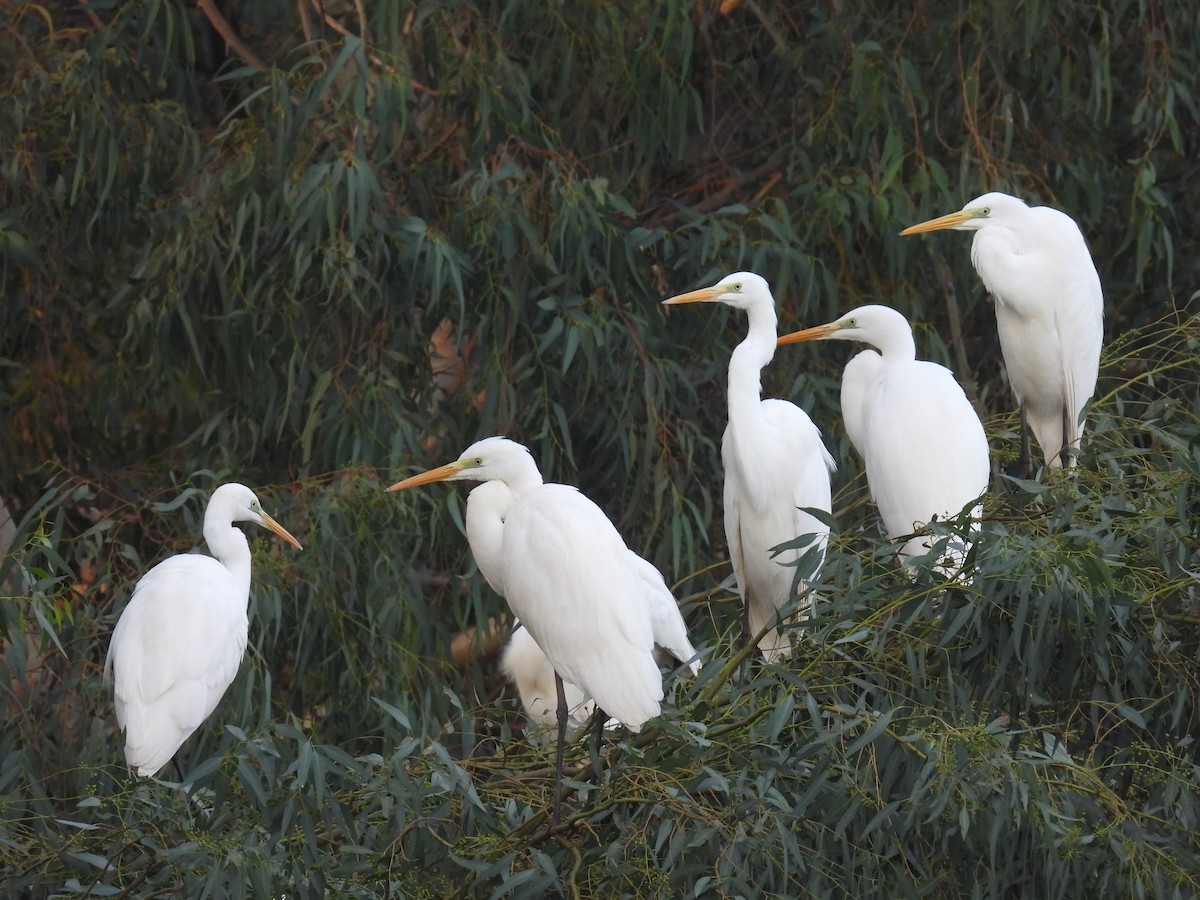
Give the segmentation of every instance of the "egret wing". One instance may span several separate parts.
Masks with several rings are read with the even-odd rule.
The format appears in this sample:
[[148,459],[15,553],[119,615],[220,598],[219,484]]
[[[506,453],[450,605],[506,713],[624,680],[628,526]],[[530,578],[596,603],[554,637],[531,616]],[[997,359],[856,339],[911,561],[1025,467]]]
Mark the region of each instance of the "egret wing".
[[247,640],[246,595],[228,571],[215,560],[201,555],[174,556],[151,569],[138,583],[114,630],[107,663],[113,673],[115,707],[119,725],[126,730],[126,760],[143,774],[153,774],[166,763],[187,737],[210,715],[238,671]]
[[[726,534],[738,582],[748,609],[750,628],[755,634],[775,619],[778,610],[793,596],[794,569],[789,564],[803,552],[794,549],[772,556],[772,549],[807,534],[816,534],[823,545],[829,527],[803,508],[831,509],[830,473],[835,463],[822,442],[820,433],[807,414],[790,402],[772,399],[760,402],[767,430],[752,442],[727,429],[724,441]],[[784,649],[775,630],[765,632],[759,647],[767,654]]]
[[650,619],[654,643],[670,652],[679,662],[687,664],[693,675],[698,674],[701,666],[687,633],[687,629],[674,596],[668,588],[662,575],[654,565],[629,550],[630,560],[636,571],[643,590],[643,597]]
[[965,505],[986,491],[989,477],[988,444],[979,418],[950,372],[934,363],[915,361],[873,388],[865,406],[865,430],[868,436],[864,453],[870,489],[891,538],[910,533],[936,516],[944,518],[958,514]]
[[516,499],[505,521],[503,540],[503,581],[510,606],[548,657],[558,674],[590,694],[599,706],[635,731],[648,719],[658,714],[663,694],[661,676],[654,661],[652,628],[628,549],[601,509],[574,489],[563,485],[543,485]]

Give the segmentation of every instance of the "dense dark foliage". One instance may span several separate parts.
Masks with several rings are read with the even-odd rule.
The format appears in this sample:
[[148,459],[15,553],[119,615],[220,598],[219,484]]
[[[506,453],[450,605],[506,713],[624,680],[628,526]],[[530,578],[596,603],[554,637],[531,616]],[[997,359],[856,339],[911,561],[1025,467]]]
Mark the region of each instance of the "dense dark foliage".
[[[13,895],[546,895],[958,897],[1193,896],[1200,892],[1199,730],[1200,392],[1198,178],[1200,15],[1190,4],[1064,2],[871,4],[446,2],[8,3],[0,13],[0,279],[0,496],[14,515],[0,577],[0,877]],[[763,386],[810,409],[837,458],[835,532],[817,616],[786,666],[741,665],[720,521],[724,367],[745,323],[723,307],[667,315],[659,300],[737,269],[757,270],[773,284],[785,328],[826,321],[863,301],[894,304],[915,322],[919,352],[953,367],[983,414],[997,465],[974,587],[950,589],[894,570],[837,413],[843,347],[780,353]],[[382,486],[494,432],[526,442],[550,478],[580,485],[669,576],[708,664],[697,681],[670,679],[672,703],[643,734],[609,739],[599,776],[585,747],[573,746],[568,821],[550,831],[547,742],[528,733],[487,652],[456,665],[450,639],[504,611],[476,573],[462,535],[463,492],[444,488],[384,496]],[[127,775],[101,671],[110,631],[137,575],[163,556],[195,547],[209,490],[228,478],[247,482],[306,547],[297,554],[257,535],[248,658],[216,715],[179,752],[188,793]],[[1063,208],[1081,223],[1105,284],[1107,343],[1082,466],[1068,477],[1017,480],[1015,425],[989,302],[969,264],[966,235],[898,238],[901,227],[955,208],[991,188]]]

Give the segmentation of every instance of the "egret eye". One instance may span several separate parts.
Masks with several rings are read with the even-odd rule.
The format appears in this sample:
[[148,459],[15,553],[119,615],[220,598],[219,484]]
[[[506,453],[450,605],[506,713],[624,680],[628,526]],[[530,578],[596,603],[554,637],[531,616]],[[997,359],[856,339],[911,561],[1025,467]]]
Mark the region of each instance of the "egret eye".
[[476,457],[473,462],[475,466],[483,466],[483,459],[480,457]]
[[982,216],[986,217],[991,215],[990,214],[990,208],[985,207],[982,211]]
[[741,292],[742,290],[742,284],[737,282],[734,286],[734,291],[737,292]]

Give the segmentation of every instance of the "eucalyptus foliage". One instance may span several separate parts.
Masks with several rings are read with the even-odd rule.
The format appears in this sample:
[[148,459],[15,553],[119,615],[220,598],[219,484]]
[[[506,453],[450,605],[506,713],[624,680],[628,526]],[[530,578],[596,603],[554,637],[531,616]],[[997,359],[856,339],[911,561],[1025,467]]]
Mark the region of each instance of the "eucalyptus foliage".
[[[1062,2],[775,5],[759,2],[199,2],[9,3],[0,14],[0,279],[0,496],[14,515],[0,573],[0,879],[13,896],[92,895],[703,896],[1193,896],[1200,892],[1199,730],[1200,234],[1199,13],[1188,4]],[[887,302],[913,320],[920,354],[953,367],[983,416],[997,465],[970,587],[896,570],[838,415],[843,348],[789,348],[764,373],[764,391],[808,408],[837,458],[835,532],[815,612],[792,659],[777,667],[742,658],[719,515],[725,366],[745,322],[724,308],[668,315],[659,300],[742,268],[772,283],[785,327],[819,324],[863,302]],[[443,486],[385,496],[383,486],[497,432],[528,444],[547,477],[581,486],[673,583],[707,664],[697,680],[671,675],[665,713],[640,735],[610,734],[599,759],[573,743],[567,821],[549,826],[551,744],[526,726],[485,649],[460,666],[449,653],[456,634],[504,626],[504,606],[475,572],[462,531],[463,493]],[[306,549],[292,554],[255,534],[250,649],[227,699],[177,756],[183,790],[128,775],[101,672],[109,634],[138,574],[168,554],[195,548],[209,491],[230,478],[249,483]],[[1080,468],[1060,478],[1016,479],[1016,426],[989,301],[970,266],[966,235],[898,238],[898,231],[993,188],[1064,209],[1081,223],[1106,288],[1106,347]]]

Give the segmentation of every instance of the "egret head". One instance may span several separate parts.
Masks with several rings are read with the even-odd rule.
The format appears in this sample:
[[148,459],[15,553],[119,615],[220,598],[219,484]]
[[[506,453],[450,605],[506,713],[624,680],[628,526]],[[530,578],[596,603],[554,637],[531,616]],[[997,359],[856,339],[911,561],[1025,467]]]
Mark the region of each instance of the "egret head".
[[484,439],[472,444],[455,461],[413,476],[390,486],[385,490],[392,492],[440,481],[502,481],[514,487],[534,479],[540,484],[541,477],[529,451],[525,446],[505,438],[496,436]]
[[672,305],[696,302],[717,302],[741,309],[747,309],[756,304],[765,304],[774,309],[774,300],[767,282],[759,275],[748,272],[738,272],[724,277],[714,285],[671,297],[663,301],[663,305]]
[[966,204],[963,209],[904,229],[900,234],[905,236],[946,229],[961,230],[976,230],[992,225],[1005,225],[1013,228],[1019,219],[1028,210],[1028,206],[1021,200],[1008,194],[997,192],[990,192],[975,199]]
[[912,344],[911,328],[906,318],[896,310],[883,305],[867,305],[854,309],[831,323],[787,334],[778,338],[777,345],[781,345],[816,340],[847,340],[871,344],[882,351],[894,344]]
[[299,549],[303,549],[298,540],[263,510],[257,497],[251,489],[242,484],[231,482],[222,485],[213,492],[206,510],[206,522],[211,515],[215,520],[222,520],[226,522],[245,521],[253,522],[268,529]]

